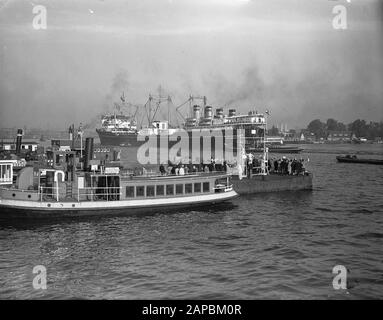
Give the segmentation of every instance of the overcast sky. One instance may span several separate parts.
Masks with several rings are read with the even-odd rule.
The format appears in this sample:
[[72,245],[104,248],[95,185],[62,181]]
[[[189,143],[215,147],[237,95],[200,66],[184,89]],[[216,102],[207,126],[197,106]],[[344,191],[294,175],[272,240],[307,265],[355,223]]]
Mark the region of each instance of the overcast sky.
[[[86,122],[110,106],[113,100],[117,100],[124,89],[127,100],[133,103],[145,103],[149,93],[155,93],[160,84],[177,105],[188,98],[189,94],[205,95],[212,106],[235,107],[243,113],[253,109],[261,112],[270,108],[273,123],[287,123],[289,127],[305,127],[310,120],[317,118],[324,120],[331,117],[347,123],[358,118],[376,121],[383,120],[383,48],[382,33],[383,1],[373,0],[330,1],[325,0],[78,0],[0,0],[0,127],[20,126],[50,128],[67,128],[70,123]],[[47,30],[34,30],[32,26],[33,15],[32,9],[38,3],[47,7]],[[335,30],[332,25],[334,5],[344,5],[347,9],[348,30]]]

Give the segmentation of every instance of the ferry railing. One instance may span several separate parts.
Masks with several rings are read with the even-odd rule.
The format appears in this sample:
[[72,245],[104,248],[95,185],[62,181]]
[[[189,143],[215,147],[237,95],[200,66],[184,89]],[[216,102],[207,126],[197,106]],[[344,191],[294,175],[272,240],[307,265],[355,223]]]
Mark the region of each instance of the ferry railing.
[[44,195],[47,196],[51,196],[53,200],[54,196],[55,198],[58,203],[59,199],[59,193],[60,187],[57,186],[53,187],[46,187],[40,186],[39,189],[39,198],[42,203]]
[[10,192],[14,193],[15,192],[20,193],[24,193],[29,195],[32,194],[36,194],[39,199],[40,195],[40,192],[38,190],[34,190],[18,189],[12,188],[0,187],[0,197],[3,196],[3,191],[6,192],[10,193]]
[[136,175],[131,173],[127,173],[121,174],[119,175],[124,178],[135,179],[146,178],[167,177],[177,177],[186,176],[184,177],[193,176],[205,176],[221,174],[222,175],[230,175],[230,171],[218,170],[214,170],[208,172],[202,171],[190,172],[182,174],[176,174],[165,172],[167,173],[162,174],[159,172],[151,172],[150,174],[146,174]]
[[87,200],[89,201],[96,201],[100,200],[113,201],[118,200],[121,198],[122,194],[122,187],[86,187],[84,188],[78,188],[77,193],[77,200],[80,201],[82,196],[91,200]]
[[[87,201],[96,201],[99,199],[103,199],[107,201],[111,201],[118,200],[122,195],[122,187],[86,187],[84,188],[77,188],[77,202],[80,202],[82,197],[83,198],[87,199],[92,198]],[[64,195],[60,194],[60,190],[63,190],[63,188],[57,187],[46,187],[40,186],[39,195],[40,202],[44,201],[44,196],[50,197],[58,202],[59,201],[64,199],[66,200],[68,199],[66,194]],[[73,193],[70,194],[73,196]]]
[[232,189],[232,184],[225,185],[223,184],[217,184],[219,185],[215,185],[213,189],[214,189],[216,193],[223,192],[227,191]]

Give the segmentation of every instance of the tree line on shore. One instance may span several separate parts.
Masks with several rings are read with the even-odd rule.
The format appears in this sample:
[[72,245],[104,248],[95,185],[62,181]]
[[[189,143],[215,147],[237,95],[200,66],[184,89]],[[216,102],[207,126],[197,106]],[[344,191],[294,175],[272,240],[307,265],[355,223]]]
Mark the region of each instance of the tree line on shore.
[[[312,120],[302,132],[310,133],[314,135],[316,139],[325,139],[333,132],[348,132],[350,136],[354,135],[359,138],[363,137],[369,140],[374,140],[379,137],[383,137],[383,121],[377,122],[370,121],[368,124],[365,120],[358,119],[349,124],[345,124],[334,119],[330,118],[325,122],[323,122],[319,119]],[[280,134],[279,129],[274,126],[268,130],[268,134],[275,136]],[[290,130],[290,133],[296,134],[295,130]]]
[[352,135],[354,135],[359,138],[361,137],[366,138],[369,140],[373,140],[378,137],[383,137],[383,121],[375,122],[371,121],[368,123],[364,120],[358,119],[347,125],[334,119],[329,118],[324,124],[320,119],[316,119],[312,121],[308,124],[307,129],[309,132],[314,134],[317,139],[323,138],[327,138],[330,133],[335,131],[348,132]]

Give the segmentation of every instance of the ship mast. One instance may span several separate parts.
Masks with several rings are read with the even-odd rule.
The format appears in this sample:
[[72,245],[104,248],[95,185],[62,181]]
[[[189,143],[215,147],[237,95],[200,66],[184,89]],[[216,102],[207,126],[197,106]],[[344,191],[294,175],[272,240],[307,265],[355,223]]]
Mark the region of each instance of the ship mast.
[[151,113],[152,109],[151,106],[151,102],[153,98],[151,94],[149,94],[148,107],[149,107],[148,114],[148,127],[150,127],[152,121],[151,117]]
[[264,175],[268,175],[268,164],[267,166],[268,160],[268,149],[266,146],[266,140],[267,122],[267,116],[270,115],[270,111],[268,110],[266,110],[264,118],[265,118],[265,123],[263,133],[263,153],[261,169],[261,174]]

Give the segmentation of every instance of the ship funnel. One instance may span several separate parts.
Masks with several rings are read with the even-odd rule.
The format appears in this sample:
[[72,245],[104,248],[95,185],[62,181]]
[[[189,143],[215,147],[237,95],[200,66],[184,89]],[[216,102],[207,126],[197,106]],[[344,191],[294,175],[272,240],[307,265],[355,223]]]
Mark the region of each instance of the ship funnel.
[[73,141],[74,128],[74,124],[70,126],[68,130],[69,138],[69,140]]
[[204,117],[208,119],[211,119],[212,117],[212,107],[210,106],[206,106],[204,112]]
[[217,108],[216,111],[216,117],[220,119],[222,119],[224,117],[223,108]]
[[20,154],[21,150],[21,146],[22,142],[23,131],[22,129],[18,129],[17,131],[16,146],[16,154]]
[[229,117],[235,116],[236,114],[236,109],[229,109]]
[[85,143],[85,149],[84,166],[84,170],[87,171],[89,170],[90,162],[94,157],[94,139],[91,137],[87,137]]
[[198,105],[194,105],[193,108],[193,117],[197,120],[199,120],[200,116],[200,106]]

